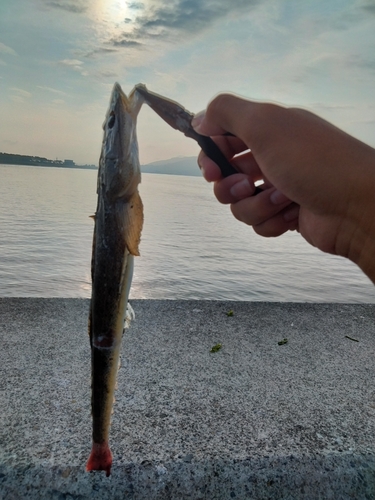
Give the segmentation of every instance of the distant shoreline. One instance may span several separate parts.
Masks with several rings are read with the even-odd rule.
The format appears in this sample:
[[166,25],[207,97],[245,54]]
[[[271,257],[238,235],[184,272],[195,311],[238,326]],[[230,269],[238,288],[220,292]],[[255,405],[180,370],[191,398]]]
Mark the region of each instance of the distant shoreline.
[[35,156],[21,155],[9,153],[0,153],[0,164],[5,165],[23,165],[31,167],[46,167],[69,168],[77,168],[94,169],[98,168],[94,165],[76,165],[73,160],[51,160],[42,156]]
[[97,166],[93,165],[63,165],[65,164],[59,165],[55,164],[37,163],[29,164],[31,163],[18,163],[14,162],[12,163],[4,162],[0,161],[0,165],[7,166],[16,166],[37,167],[42,167],[59,168],[80,169],[84,169],[97,170],[98,168]]
[[43,157],[26,155],[12,154],[8,153],[0,152],[0,164],[7,165],[15,165],[34,166],[49,167],[66,168],[97,169],[96,165],[76,165],[74,161],[69,159],[61,160],[51,160],[47,158]]
[[[201,176],[201,173],[198,167],[196,157],[178,157],[169,159],[158,161],[143,165],[141,165],[141,169],[142,173],[147,173],[173,175]],[[21,155],[16,155],[4,153],[0,153],[0,164],[12,166],[30,166],[43,167],[66,168],[76,169],[97,170],[99,168],[95,165],[77,165],[73,160],[50,160],[46,158]]]

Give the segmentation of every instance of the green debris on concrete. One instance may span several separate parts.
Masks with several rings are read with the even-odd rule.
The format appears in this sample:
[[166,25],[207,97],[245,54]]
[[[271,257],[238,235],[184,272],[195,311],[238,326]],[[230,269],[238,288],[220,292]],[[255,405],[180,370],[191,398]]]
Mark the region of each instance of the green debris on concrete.
[[212,347],[210,351],[212,353],[218,352],[222,347],[222,344],[220,343],[218,343]]

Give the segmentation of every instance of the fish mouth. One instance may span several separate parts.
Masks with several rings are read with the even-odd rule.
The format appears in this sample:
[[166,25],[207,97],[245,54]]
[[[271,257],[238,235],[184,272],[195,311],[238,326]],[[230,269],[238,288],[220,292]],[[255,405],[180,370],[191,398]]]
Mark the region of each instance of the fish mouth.
[[135,120],[139,112],[142,105],[145,101],[145,97],[138,91],[137,93],[138,85],[134,87],[128,96],[124,93],[119,83],[117,81],[113,87],[110,98],[109,108],[107,112],[105,124],[112,127],[116,119],[116,115],[126,112],[132,115],[132,118]]

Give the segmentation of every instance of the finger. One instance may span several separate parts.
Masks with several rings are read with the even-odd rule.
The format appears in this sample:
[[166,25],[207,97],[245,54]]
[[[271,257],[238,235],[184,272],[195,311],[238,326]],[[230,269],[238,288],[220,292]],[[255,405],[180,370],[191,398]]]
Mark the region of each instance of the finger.
[[[241,140],[236,137],[217,136],[212,138],[213,140],[223,153],[226,158],[230,160],[237,155],[242,154],[249,149],[247,147]],[[203,168],[203,162],[205,162],[204,158],[204,154],[201,152],[198,158],[198,163],[201,168]],[[240,166],[240,163],[237,164]],[[241,168],[238,169],[241,170]]]
[[281,235],[288,231],[294,231],[299,229],[298,217],[290,221],[286,221],[282,213],[277,215],[269,219],[261,224],[253,226],[254,231],[258,234],[264,237],[276,237]]
[[[255,162],[252,169],[247,165],[247,174],[234,174],[224,179],[220,178],[214,185],[214,193],[219,202],[225,204],[237,203],[239,201],[254,195],[255,191],[255,183],[262,175]],[[281,192],[275,188],[267,181],[259,185],[262,192],[257,194],[256,196],[260,205],[261,209],[267,211],[269,206],[273,207],[276,206],[280,209],[291,203],[291,200]],[[245,212],[247,208],[252,209],[254,203],[249,201],[250,207],[244,206]],[[258,210],[257,204],[255,204],[253,209]],[[219,175],[216,171],[213,175]]]
[[[249,176],[253,182],[260,180],[263,180],[263,175],[254,157],[250,151],[245,152],[234,157],[231,162],[234,167],[238,172],[243,173]],[[198,163],[206,180],[209,182],[217,181],[222,178],[220,170],[214,162],[201,150],[198,157]],[[270,182],[265,186],[270,187]]]
[[226,158],[230,160],[236,155],[244,152],[248,150],[248,148],[244,142],[240,138],[233,136],[226,136],[221,135],[217,136],[212,136],[212,138],[226,157]]
[[278,203],[275,203],[275,194],[279,193],[274,189],[271,190],[267,190],[252,197],[246,198],[231,204],[231,210],[235,218],[251,226],[257,226],[265,222],[278,214],[282,216],[287,223],[298,217],[299,206],[293,203],[280,193]]
[[252,181],[254,182],[258,180],[263,180],[264,175],[262,173],[257,162],[254,157],[251,151],[247,151],[243,153],[232,158],[231,162],[234,167],[240,172],[245,174],[251,177]]
[[214,182],[219,181],[222,177],[221,171],[217,164],[212,160],[202,151],[198,154],[198,164],[201,170],[202,174],[206,181],[210,182]]
[[242,199],[250,197],[254,194],[255,190],[255,186],[250,176],[240,173],[234,174],[224,179],[215,182],[214,187],[214,193],[219,202],[223,204],[228,204],[235,203]]
[[[235,203],[246,198],[253,196],[255,192],[255,180],[253,176],[239,173],[215,182],[214,187],[214,193],[219,202],[223,204],[228,204]],[[267,198],[269,198],[273,190],[267,192]],[[284,201],[290,201],[286,197]]]

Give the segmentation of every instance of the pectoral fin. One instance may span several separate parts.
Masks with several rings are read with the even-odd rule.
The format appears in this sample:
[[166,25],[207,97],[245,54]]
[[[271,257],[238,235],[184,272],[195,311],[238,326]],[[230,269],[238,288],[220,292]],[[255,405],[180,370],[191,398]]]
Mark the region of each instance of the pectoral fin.
[[139,256],[139,246],[141,237],[141,233],[143,225],[143,203],[137,190],[132,196],[127,205],[125,213],[125,242],[130,254],[135,256]]

